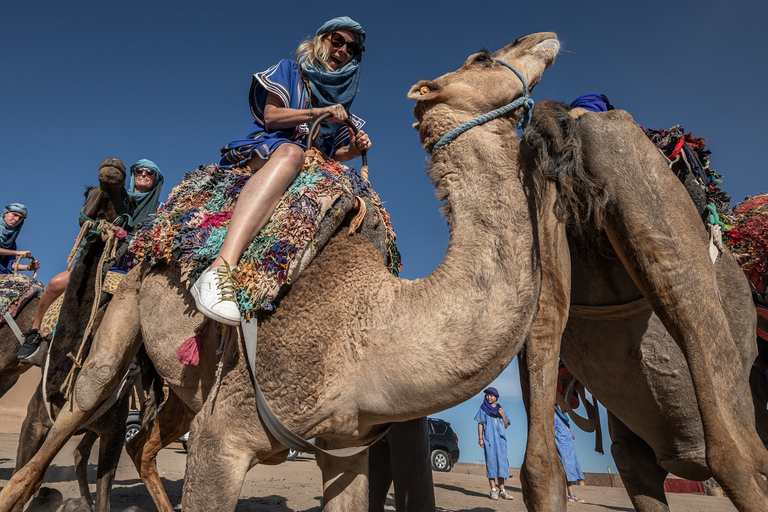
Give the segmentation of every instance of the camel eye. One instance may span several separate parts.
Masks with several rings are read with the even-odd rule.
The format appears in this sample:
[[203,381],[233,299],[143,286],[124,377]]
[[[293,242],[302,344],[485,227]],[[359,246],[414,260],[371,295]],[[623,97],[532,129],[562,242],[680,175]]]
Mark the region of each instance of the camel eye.
[[490,55],[486,53],[481,53],[477,55],[476,55],[472,62],[475,64],[480,64],[486,67],[488,67],[492,65],[492,59]]

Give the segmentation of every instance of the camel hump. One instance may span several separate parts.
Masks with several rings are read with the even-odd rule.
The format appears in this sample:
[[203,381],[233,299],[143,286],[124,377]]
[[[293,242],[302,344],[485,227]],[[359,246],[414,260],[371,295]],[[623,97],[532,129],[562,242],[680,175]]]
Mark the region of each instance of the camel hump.
[[[600,227],[607,199],[606,193],[602,181],[593,174],[584,166],[581,145],[581,119],[589,117],[590,113],[583,114],[578,121],[571,116],[569,107],[565,104],[549,100],[542,100],[534,106],[531,124],[524,130],[521,142],[521,155],[528,169],[533,175],[539,189],[544,186],[544,181],[555,181],[558,185],[558,195],[555,205],[555,214],[559,219],[578,231],[590,224]],[[599,114],[608,115],[615,111]]]

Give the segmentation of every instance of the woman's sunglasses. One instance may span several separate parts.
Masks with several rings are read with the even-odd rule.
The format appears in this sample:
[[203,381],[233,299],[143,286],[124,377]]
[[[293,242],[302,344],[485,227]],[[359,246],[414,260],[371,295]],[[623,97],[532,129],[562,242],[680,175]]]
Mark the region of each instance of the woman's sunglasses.
[[346,46],[346,53],[353,57],[359,53],[364,52],[365,48],[361,46],[355,41],[346,41],[342,35],[336,32],[331,32],[330,37],[330,42],[333,47],[337,49]]
[[134,175],[138,176],[143,174],[148,176],[151,177],[155,177],[157,173],[153,170],[144,168],[139,168],[134,171]]

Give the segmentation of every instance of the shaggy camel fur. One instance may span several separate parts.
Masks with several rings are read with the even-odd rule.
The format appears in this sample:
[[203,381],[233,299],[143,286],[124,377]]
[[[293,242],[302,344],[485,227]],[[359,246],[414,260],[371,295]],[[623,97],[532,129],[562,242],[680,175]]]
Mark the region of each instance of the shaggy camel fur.
[[[316,437],[323,448],[360,446],[379,436],[390,422],[420,417],[455,405],[476,394],[505,368],[523,344],[536,310],[540,277],[534,221],[535,209],[528,174],[518,167],[518,144],[514,128],[520,116],[519,110],[467,132],[432,156],[429,172],[448,217],[451,239],[444,261],[429,277],[409,282],[390,275],[368,238],[339,231],[290,289],[275,312],[261,317],[255,375],[272,409],[288,428],[304,438]],[[210,327],[203,332],[202,360],[198,367],[182,367],[174,351],[180,342],[189,337],[202,319],[175,269],[140,265],[125,277],[106,313],[76,387],[70,410],[62,411],[38,455],[11,479],[0,495],[0,511],[19,510],[40,484],[42,474],[54,455],[111,390],[143,340],[154,365],[184,405],[199,412],[193,422],[182,506],[185,511],[234,510],[245,473],[255,464],[284,461],[287,450],[266,431],[256,412],[253,387],[240,342],[225,329],[222,338]],[[525,36],[492,55],[484,51],[470,57],[459,70],[432,81],[418,82],[408,96],[418,101],[415,111],[422,142],[429,152],[440,137],[459,124],[510,102],[524,89],[515,73],[493,58],[502,59],[516,67],[533,87],[554,59],[560,46],[554,33]],[[323,477],[323,503],[327,512],[367,509],[367,451],[345,459],[316,455]],[[203,399],[212,382],[217,350],[224,339],[220,384],[204,406]],[[562,495],[559,510],[567,506]]]
[[[66,380],[74,363],[69,355],[78,353],[91,317],[94,300],[100,301],[91,333],[96,331],[111,296],[95,289],[97,278],[104,268],[99,263],[106,244],[99,237],[85,246],[72,269],[70,279],[64,295],[56,334],[49,351],[44,368],[45,378],[38,387],[29,404],[26,417],[22,426],[16,460],[16,472],[34,456],[52,426],[45,405],[44,393],[51,403],[54,416],[67,401]],[[75,467],[82,497],[95,511],[106,512],[110,510],[110,493],[123,445],[129,396],[125,394],[101,416],[88,426],[88,430],[75,450]],[[88,199],[82,211],[88,218],[111,224],[130,203],[123,186],[126,172],[121,160],[107,158],[99,168],[99,186],[89,190],[87,194]],[[96,497],[95,506],[89,490],[86,470],[91,450],[96,439],[100,439]],[[93,339],[92,335],[85,340],[84,352],[86,356]]]
[[[561,357],[572,372],[609,409],[613,455],[636,510],[649,512],[668,511],[662,484],[668,472],[699,481],[713,475],[740,511],[768,511],[768,453],[757,435],[748,379],[757,351],[755,340],[755,314],[746,277],[727,249],[718,250],[714,264],[710,257],[709,236],[693,203],[665,159],[626,112],[586,113],[575,122],[564,108],[552,102],[540,102],[534,110],[534,122],[524,137],[523,152],[529,162],[535,159],[550,180],[546,186],[547,210],[542,211],[541,228],[543,276],[539,313],[532,329],[531,352],[553,347],[549,341],[562,338]],[[602,192],[580,190],[578,184],[585,177]],[[548,361],[541,371],[555,379],[556,363]],[[573,214],[566,226],[567,213]]]

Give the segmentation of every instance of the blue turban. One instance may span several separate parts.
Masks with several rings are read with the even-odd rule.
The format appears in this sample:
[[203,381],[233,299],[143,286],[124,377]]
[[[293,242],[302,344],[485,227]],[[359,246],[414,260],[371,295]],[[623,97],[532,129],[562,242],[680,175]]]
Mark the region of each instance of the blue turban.
[[316,35],[319,36],[335,30],[347,30],[354,33],[356,42],[361,46],[364,44],[366,36],[364,29],[359,23],[346,16],[340,16],[327,21],[317,30]]
[[[145,219],[148,215],[156,212],[159,207],[161,190],[164,178],[162,173],[155,163],[147,159],[141,159],[130,167],[130,178],[128,190],[128,194],[137,202],[137,206],[133,214],[133,226],[136,226]],[[148,192],[140,193],[134,192],[135,184],[135,171],[140,168],[145,168],[155,171],[156,174],[152,189]]]
[[499,394],[495,387],[489,387],[484,390],[484,394],[491,394],[497,398],[499,398]]
[[0,223],[0,247],[7,249],[9,249],[14,246],[15,241],[19,234],[24,221],[20,222],[17,226],[11,227],[6,224],[4,217],[6,213],[12,212],[21,214],[26,220],[27,216],[27,210],[24,204],[18,203],[12,203],[4,207],[3,212],[3,217]]
[[570,105],[571,108],[575,108],[579,107],[589,111],[598,112],[603,112],[615,109],[610,103],[608,99],[605,95],[597,93],[587,93],[575,99]]

